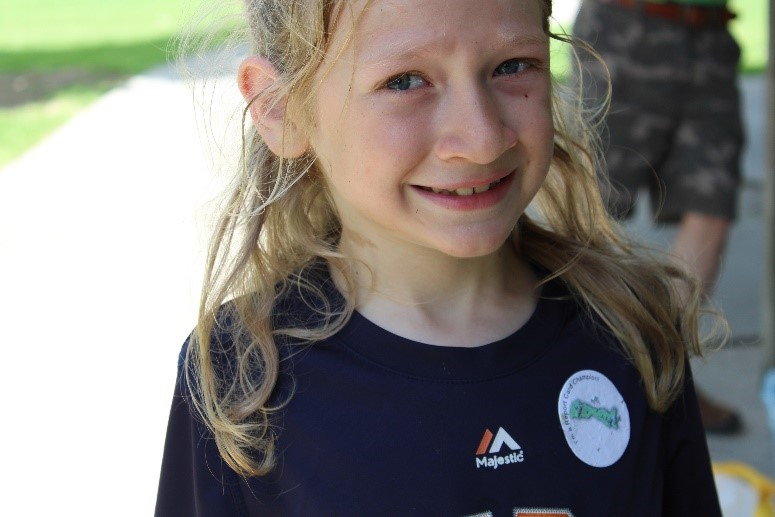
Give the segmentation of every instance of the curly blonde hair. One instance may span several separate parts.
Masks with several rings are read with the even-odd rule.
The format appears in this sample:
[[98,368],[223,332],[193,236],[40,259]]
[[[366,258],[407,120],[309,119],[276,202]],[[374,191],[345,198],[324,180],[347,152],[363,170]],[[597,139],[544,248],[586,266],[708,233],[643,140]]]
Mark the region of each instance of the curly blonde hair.
[[[271,403],[281,366],[277,342],[288,337],[308,343],[327,338],[340,330],[353,312],[354,286],[346,258],[336,252],[341,226],[311,151],[297,159],[282,159],[273,154],[253,129],[243,136],[243,157],[238,175],[230,190],[210,248],[197,326],[186,356],[186,379],[197,412],[213,434],[222,458],[236,471],[245,475],[265,475],[275,464],[275,441],[270,417],[282,407],[282,401]],[[522,256],[550,272],[621,342],[622,351],[638,370],[651,408],[663,412],[681,392],[687,357],[701,352],[697,327],[700,298],[699,284],[679,266],[630,243],[606,212],[600,193],[598,134],[576,93],[554,80],[552,95],[555,133],[553,157],[549,173],[528,214],[523,214],[515,228],[513,241]],[[341,0],[247,0],[245,6],[253,53],[267,58],[281,74],[281,86],[270,94],[288,97],[288,109],[300,117],[309,117],[315,94],[314,76],[323,59],[331,35],[339,29],[338,14],[348,3]],[[299,271],[322,258],[346,280],[345,305],[319,307],[320,325],[285,328],[272,316],[279,297],[292,290],[325,300],[324,294]],[[540,0],[546,35],[571,46],[584,45],[567,36],[550,32],[551,0]],[[220,367],[213,356],[227,352],[229,368]],[[213,340],[224,333],[229,336],[227,350]],[[600,121],[603,108],[595,113]]]

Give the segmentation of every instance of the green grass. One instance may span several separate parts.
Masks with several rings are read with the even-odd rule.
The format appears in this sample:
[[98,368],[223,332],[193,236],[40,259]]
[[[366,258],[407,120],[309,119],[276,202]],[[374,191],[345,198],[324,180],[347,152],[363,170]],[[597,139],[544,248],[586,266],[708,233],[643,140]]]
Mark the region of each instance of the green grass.
[[[121,83],[125,79],[169,60],[173,54],[171,43],[202,6],[204,0],[0,0],[0,168],[21,154],[111,87]],[[213,0],[206,1],[219,10],[204,21],[209,24],[213,16],[229,16],[223,4]],[[15,89],[16,84],[30,84],[22,90]]]
[[769,0],[730,0],[730,8],[738,14],[738,18],[732,21],[730,25],[730,30],[740,44],[742,49],[741,64],[741,72],[746,73],[760,73],[766,69],[768,57],[768,46]]
[[[198,0],[73,0],[66,2],[59,0],[0,0],[0,75],[6,78],[4,85],[19,77],[31,78],[28,82],[35,82],[15,97],[0,95],[0,137],[0,167],[8,163],[47,135],[110,88],[124,79],[166,61],[169,56],[169,43],[187,20],[188,13],[198,5]],[[57,82],[62,76],[62,71],[68,71],[69,80],[59,88]]]
[[3,0],[0,4],[0,47],[14,52],[24,52],[34,50],[62,50],[95,47],[119,43],[133,43],[158,39],[174,33],[184,20],[185,0],[27,0]]
[[98,98],[106,89],[88,88],[86,89],[75,87],[58,92],[52,97],[44,101],[27,103],[15,109],[0,109],[0,166],[8,163],[36,142],[48,135],[55,129],[68,120],[85,106]]
[[16,73],[57,70],[65,68],[74,68],[90,71],[116,72],[128,75],[139,72],[162,62],[167,58],[170,47],[170,35],[158,36],[153,39],[130,42],[116,42],[73,47],[61,49],[55,48],[46,48],[11,51],[0,50],[0,73]]

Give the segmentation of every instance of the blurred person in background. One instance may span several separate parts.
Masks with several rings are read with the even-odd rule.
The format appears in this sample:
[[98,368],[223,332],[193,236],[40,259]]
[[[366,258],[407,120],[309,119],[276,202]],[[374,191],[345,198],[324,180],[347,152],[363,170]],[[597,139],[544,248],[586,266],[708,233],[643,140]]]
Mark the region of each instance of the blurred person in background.
[[[657,223],[674,223],[679,226],[671,247],[673,254],[687,263],[701,280],[706,296],[710,296],[718,275],[730,228],[736,213],[743,134],[737,76],[740,48],[726,27],[734,15],[728,8],[726,0],[583,0],[574,27],[575,36],[586,40],[602,58],[605,65],[588,56],[585,62],[583,81],[585,97],[598,103],[607,93],[607,73],[611,75],[612,101],[605,125],[604,146],[611,183],[607,207],[619,219],[631,216],[638,189],[649,189],[651,207]],[[742,430],[742,420],[736,411],[713,400],[700,392],[699,398],[702,420],[708,433],[734,434]]]

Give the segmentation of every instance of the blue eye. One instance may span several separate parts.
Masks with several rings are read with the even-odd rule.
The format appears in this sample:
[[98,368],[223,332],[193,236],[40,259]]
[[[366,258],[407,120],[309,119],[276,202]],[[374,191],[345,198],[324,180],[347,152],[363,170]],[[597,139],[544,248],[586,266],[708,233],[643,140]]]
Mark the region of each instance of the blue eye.
[[522,72],[527,69],[530,65],[529,63],[523,60],[517,59],[511,59],[499,65],[495,70],[495,75],[509,75],[516,74]]
[[406,73],[408,74],[403,74],[390,80],[385,86],[389,89],[399,91],[404,91],[420,87],[425,84],[425,80],[418,75]]

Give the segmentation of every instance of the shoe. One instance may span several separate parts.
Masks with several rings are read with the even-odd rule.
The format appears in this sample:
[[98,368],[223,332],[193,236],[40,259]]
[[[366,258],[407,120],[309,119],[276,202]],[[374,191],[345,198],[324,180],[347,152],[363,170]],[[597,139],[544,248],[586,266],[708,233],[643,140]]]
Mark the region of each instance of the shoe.
[[724,435],[734,435],[739,433],[743,430],[742,420],[736,411],[711,400],[701,393],[697,391],[697,397],[699,405],[701,419],[706,433]]

